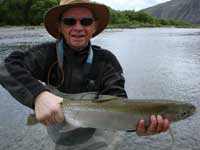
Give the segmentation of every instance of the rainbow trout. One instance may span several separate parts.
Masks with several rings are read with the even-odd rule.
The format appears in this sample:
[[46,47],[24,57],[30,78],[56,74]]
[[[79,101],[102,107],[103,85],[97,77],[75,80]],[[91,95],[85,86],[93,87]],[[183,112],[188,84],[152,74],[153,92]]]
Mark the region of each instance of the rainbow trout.
[[[117,130],[122,130],[126,131],[131,130],[135,130],[138,122],[141,118],[145,119],[146,125],[147,127],[150,123],[150,115],[161,115],[165,118],[169,119],[171,123],[172,122],[182,120],[192,115],[196,110],[195,106],[189,103],[172,100],[155,100],[129,99],[112,96],[106,95],[99,95],[97,100],[96,98],[96,93],[91,92],[87,93],[75,94],[67,94],[57,91],[53,93],[64,98],[63,100],[62,107],[65,117],[65,121],[74,127],[106,129]],[[32,125],[38,123],[34,116],[30,115],[28,118],[27,123],[28,125]]]

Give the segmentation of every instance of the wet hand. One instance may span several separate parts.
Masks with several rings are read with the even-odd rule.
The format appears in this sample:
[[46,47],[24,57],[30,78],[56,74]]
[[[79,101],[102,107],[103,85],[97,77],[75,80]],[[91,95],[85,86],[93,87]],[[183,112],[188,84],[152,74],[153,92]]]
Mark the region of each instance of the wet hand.
[[41,123],[45,125],[51,125],[59,123],[62,123],[64,120],[64,115],[61,106],[61,104],[63,100],[64,99],[51,93],[47,91],[41,93],[36,97],[35,102],[35,109],[36,119]]
[[141,119],[138,124],[137,129],[136,131],[137,135],[142,136],[146,136],[151,135],[158,134],[162,132],[166,132],[169,129],[170,123],[168,119],[163,119],[163,117],[159,115],[158,116],[152,115],[151,118],[151,123],[149,127],[147,129],[145,126],[145,120]]

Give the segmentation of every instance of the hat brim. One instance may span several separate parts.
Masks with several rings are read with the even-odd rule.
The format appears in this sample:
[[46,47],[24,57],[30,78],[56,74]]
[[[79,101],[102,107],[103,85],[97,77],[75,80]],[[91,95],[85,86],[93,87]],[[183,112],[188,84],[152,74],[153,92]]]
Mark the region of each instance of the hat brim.
[[63,12],[64,12],[68,9],[74,7],[82,7],[87,8],[92,11],[93,14],[95,18],[98,22],[98,23],[96,31],[93,35],[93,37],[99,34],[100,33],[105,29],[109,22],[109,16],[110,18],[109,10],[105,5],[94,3],[72,3],[70,4],[62,5],[54,7],[48,11],[45,17],[44,24],[46,29],[49,33],[50,34],[57,39],[58,37],[59,39],[60,34],[58,30],[59,18]]

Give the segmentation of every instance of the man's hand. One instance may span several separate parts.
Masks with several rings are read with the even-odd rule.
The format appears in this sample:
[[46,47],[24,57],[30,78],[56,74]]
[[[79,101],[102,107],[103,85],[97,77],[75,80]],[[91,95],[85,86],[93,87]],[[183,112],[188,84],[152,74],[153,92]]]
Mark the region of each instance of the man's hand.
[[158,134],[162,132],[166,132],[169,128],[170,124],[169,120],[161,118],[163,117],[159,115],[157,117],[154,115],[152,115],[151,118],[151,123],[149,127],[147,129],[145,126],[145,121],[142,119],[139,121],[136,132],[138,134],[136,135],[142,136],[146,136],[151,135]]
[[61,106],[61,104],[63,100],[64,99],[51,93],[47,91],[41,93],[36,97],[35,102],[35,110],[36,118],[37,120],[45,125],[50,125],[54,124],[61,123],[64,121],[64,115]]

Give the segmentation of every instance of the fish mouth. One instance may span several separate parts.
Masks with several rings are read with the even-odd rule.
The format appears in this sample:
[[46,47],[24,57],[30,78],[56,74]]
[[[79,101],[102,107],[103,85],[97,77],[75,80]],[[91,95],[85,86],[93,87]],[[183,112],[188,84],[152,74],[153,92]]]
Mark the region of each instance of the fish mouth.
[[188,111],[184,112],[183,111],[182,117],[183,115],[183,119],[187,118],[193,115],[193,113],[194,115],[196,111],[196,107],[195,106],[191,104],[190,109]]
[[196,106],[192,104],[190,104],[190,108],[189,109],[191,114],[194,114],[196,111]]
[[193,115],[196,111],[196,108],[193,104],[191,110],[191,111]]

